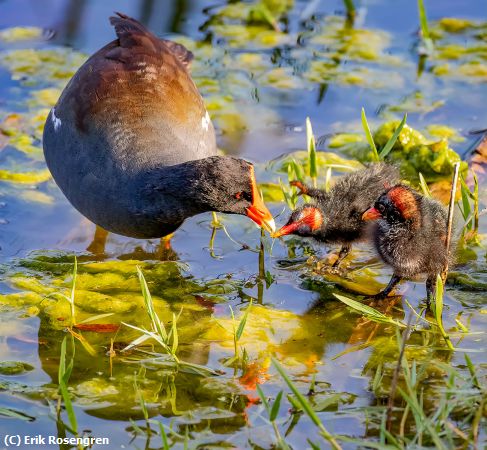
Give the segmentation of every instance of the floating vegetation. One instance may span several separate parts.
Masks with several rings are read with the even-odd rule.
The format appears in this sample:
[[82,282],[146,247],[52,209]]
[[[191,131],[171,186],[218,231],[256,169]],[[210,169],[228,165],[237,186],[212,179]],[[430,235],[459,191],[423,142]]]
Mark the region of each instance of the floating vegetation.
[[[447,177],[453,172],[453,167],[456,162],[460,162],[460,156],[454,150],[449,147],[447,135],[452,133],[449,128],[442,129],[437,127],[433,129],[432,140],[420,132],[403,123],[403,129],[399,121],[392,121],[382,124],[373,135],[374,144],[377,148],[389,151],[387,160],[399,164],[403,172],[414,180],[420,171],[428,182]],[[366,137],[353,134],[338,134],[331,138],[328,144],[331,149],[336,149],[342,153],[365,162],[374,160],[374,153],[371,149]],[[391,140],[399,128],[400,132],[391,148],[388,148],[387,143]],[[441,141],[434,140],[441,131],[445,132]],[[461,162],[461,171],[465,171],[467,166],[465,162]]]
[[[455,18],[443,18],[432,27],[431,34],[435,42],[436,50],[433,56],[430,69],[435,75],[445,77],[451,77],[458,80],[476,83],[477,82],[487,82],[487,44],[483,38],[487,26],[487,22],[475,22],[467,20]],[[464,43],[468,41],[467,45]]]
[[39,28],[35,27],[11,27],[0,31],[0,40],[10,43],[14,42],[21,41],[37,40],[43,36],[43,30]]

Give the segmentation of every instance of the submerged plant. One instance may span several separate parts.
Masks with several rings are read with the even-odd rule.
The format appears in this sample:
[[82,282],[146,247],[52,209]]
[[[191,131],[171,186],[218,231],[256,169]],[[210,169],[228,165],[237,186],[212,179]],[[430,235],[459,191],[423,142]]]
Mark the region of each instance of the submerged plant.
[[318,175],[317,168],[316,145],[315,137],[314,136],[310,119],[307,116],[306,121],[306,125],[307,147],[308,155],[309,175],[312,181],[314,189],[317,187],[317,179]]
[[479,218],[480,214],[479,209],[479,183],[476,174],[472,170],[473,184],[473,189],[469,188],[464,178],[460,178],[461,186],[461,205],[459,208],[465,223],[464,224],[462,230],[462,239],[468,244],[478,244],[479,242],[478,236],[479,224]]
[[366,116],[364,108],[362,108],[361,115],[362,124],[366,137],[368,143],[372,151],[372,157],[375,162],[383,161],[387,156],[393,148],[403,128],[406,123],[407,117],[407,112],[403,117],[403,118],[397,127],[392,135],[385,144],[379,152],[377,148],[376,144],[372,135],[370,129]]
[[333,435],[327,430],[310,404],[303,394],[302,395],[284,370],[276,360],[272,358],[273,365],[284,380],[294,395],[296,401],[300,406],[305,414],[309,417],[312,422],[318,429],[321,436],[329,442],[333,449],[337,450],[341,450],[342,448]]
[[418,0],[418,9],[420,26],[422,43],[423,43],[423,48],[419,51],[425,54],[430,55],[434,50],[434,46],[429,29],[427,17],[425,8],[424,4],[424,0]]
[[169,356],[172,366],[177,370],[184,370],[201,375],[215,375],[216,372],[203,366],[196,364],[182,361],[178,358],[177,353],[179,342],[177,325],[177,321],[183,310],[177,315],[173,313],[172,328],[168,331],[155,310],[153,300],[141,269],[137,265],[137,271],[145,306],[152,326],[149,330],[145,328],[139,327],[126,323],[123,324],[142,333],[140,337],[134,340],[121,351],[126,351],[132,348],[137,347],[149,339],[155,340],[164,350],[166,354],[148,353],[155,364],[162,358],[163,365],[165,361],[164,355]]
[[[58,372],[58,381],[59,391],[61,395],[70,425],[71,432],[77,436],[78,430],[78,426],[75,412],[71,401],[71,397],[68,388],[69,380],[73,369],[75,352],[74,340],[71,337],[71,344],[72,352],[68,363],[66,360],[66,343],[67,339],[65,335],[61,345],[61,351]],[[58,415],[58,420],[60,420],[61,414],[61,406],[59,402],[57,411]]]
[[252,298],[237,326],[235,326],[236,322],[234,312],[232,307],[230,305],[230,311],[232,319],[233,333],[234,356],[227,360],[225,363],[226,366],[230,366],[234,365],[241,366],[245,366],[247,359],[247,354],[244,348],[241,353],[241,355],[238,348],[238,344],[242,336],[247,322],[248,316],[252,306]]
[[267,413],[275,434],[277,442],[276,443],[278,449],[285,450],[290,450],[289,445],[285,441],[285,440],[282,436],[276,423],[277,416],[278,416],[282,398],[283,392],[284,391],[280,391],[277,395],[271,407],[264,393],[259,385],[257,384],[256,389],[260,399]]
[[442,319],[443,315],[443,301],[444,289],[442,277],[438,274],[436,282],[436,289],[435,298],[433,306],[433,314],[441,334],[450,350],[454,350],[455,349],[448,334],[446,332],[444,328]]

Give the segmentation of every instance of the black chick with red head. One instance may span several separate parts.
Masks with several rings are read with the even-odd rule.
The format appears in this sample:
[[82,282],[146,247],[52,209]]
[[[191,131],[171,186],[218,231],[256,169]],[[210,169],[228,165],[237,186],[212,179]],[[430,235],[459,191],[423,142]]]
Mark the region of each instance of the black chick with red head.
[[361,218],[364,212],[378,197],[383,192],[385,187],[399,183],[399,174],[396,167],[383,163],[376,163],[362,170],[356,171],[344,176],[327,193],[323,190],[311,188],[299,182],[292,183],[300,189],[301,194],[306,194],[316,201],[312,204],[307,204],[293,211],[287,223],[272,236],[277,237],[288,235],[296,235],[304,237],[311,237],[321,243],[338,243],[342,245],[333,267],[337,267],[350,251],[354,242],[364,239],[366,235],[367,223]]
[[434,295],[437,275],[443,271],[449,259],[449,255],[446,247],[447,225],[447,211],[441,204],[434,200],[423,196],[409,187],[404,185],[398,184],[385,191],[376,201],[373,207],[367,210],[362,216],[364,220],[376,220],[373,229],[373,239],[377,251],[384,262],[392,266],[394,273],[387,287],[374,297],[379,298],[385,298],[402,279],[408,279],[424,273],[427,277],[426,282],[427,298],[429,302]]

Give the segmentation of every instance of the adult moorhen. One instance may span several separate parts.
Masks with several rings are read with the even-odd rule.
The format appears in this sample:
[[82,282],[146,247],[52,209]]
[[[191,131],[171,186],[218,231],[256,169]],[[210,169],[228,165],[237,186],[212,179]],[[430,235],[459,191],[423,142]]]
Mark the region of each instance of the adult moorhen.
[[109,231],[136,238],[152,238],[164,236],[176,230],[186,218],[208,211],[246,215],[258,225],[274,232],[274,222],[258,191],[252,164],[244,160],[231,157],[218,156],[213,126],[202,99],[188,71],[193,55],[182,45],[158,38],[137,21],[119,13],[110,19],[118,37],[90,57],[73,76],[46,120],[43,139],[45,159],[54,179],[72,205],[91,221]]
[[315,204],[307,204],[293,211],[286,225],[271,236],[278,237],[291,234],[306,237],[311,237],[320,242],[327,243],[340,243],[342,246],[333,267],[337,267],[350,251],[353,243],[366,237],[367,224],[362,219],[362,214],[378,197],[384,190],[384,186],[396,184],[399,180],[398,169],[394,166],[383,163],[377,163],[366,168],[343,176],[331,189],[328,193],[323,190],[311,188],[300,182],[291,183],[299,188],[301,194],[305,194],[315,199]]
[[403,278],[411,278],[422,273],[427,275],[426,286],[428,303],[434,295],[437,275],[444,270],[449,257],[446,247],[447,223],[447,211],[441,204],[434,200],[423,196],[409,187],[399,184],[386,190],[376,201],[374,205],[363,214],[363,220],[376,220],[373,233],[375,246],[377,251],[384,262],[392,266],[394,273],[389,283],[385,289],[374,297],[384,299]]

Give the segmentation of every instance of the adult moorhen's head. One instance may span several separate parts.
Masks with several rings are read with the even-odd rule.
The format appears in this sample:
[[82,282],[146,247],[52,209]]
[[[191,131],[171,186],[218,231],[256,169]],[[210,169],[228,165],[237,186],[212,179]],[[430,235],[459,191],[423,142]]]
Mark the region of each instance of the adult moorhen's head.
[[201,211],[216,211],[224,213],[246,215],[259,226],[271,232],[275,232],[275,224],[272,215],[265,205],[259,191],[254,172],[254,166],[245,160],[231,157],[215,156],[181,165],[185,167],[185,174],[174,171],[175,178],[172,183],[166,177],[165,184],[172,185],[172,191],[179,190],[185,197],[184,203],[192,203]]

